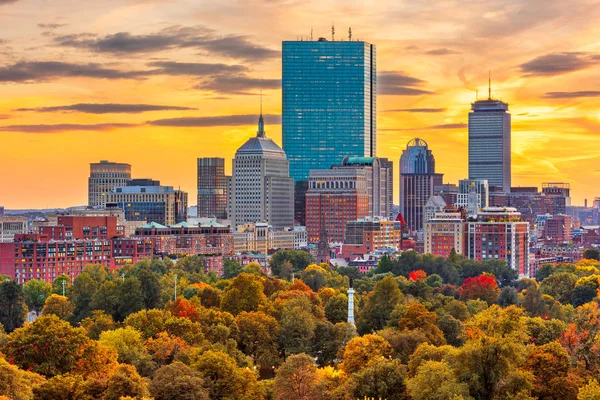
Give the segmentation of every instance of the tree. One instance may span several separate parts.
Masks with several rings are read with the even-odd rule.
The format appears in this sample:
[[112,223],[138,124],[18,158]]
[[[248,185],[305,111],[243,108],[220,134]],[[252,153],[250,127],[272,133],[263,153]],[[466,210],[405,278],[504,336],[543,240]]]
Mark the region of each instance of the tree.
[[566,350],[558,342],[552,342],[534,348],[528,355],[524,365],[525,369],[530,371],[534,376],[533,383],[534,385],[532,393],[535,396],[542,399],[571,399],[575,400],[577,395],[577,380],[573,377],[569,377],[570,364],[571,360]]
[[144,356],[146,352],[142,338],[141,333],[132,327],[126,326],[128,327],[120,328],[115,330],[102,332],[100,335],[99,342],[104,345],[112,348],[116,350],[118,354],[118,361],[121,363],[125,363],[134,365],[138,360]]
[[242,265],[235,261],[234,260],[226,259],[223,263],[223,278],[226,279],[230,279],[234,278],[244,271]]
[[188,366],[180,362],[175,362],[169,365],[166,365],[158,369],[150,385],[150,392],[155,400],[209,400],[209,392],[205,387],[205,383],[201,374]]
[[311,264],[301,273],[301,277],[302,281],[308,285],[314,292],[318,292],[327,282],[328,278],[328,274],[326,270],[322,267],[315,264]]
[[[52,286],[52,293],[60,295],[69,296],[71,291],[71,284],[70,279],[68,275],[62,274],[54,279]],[[63,290],[64,287],[64,292]]]
[[427,273],[424,271],[420,269],[418,270],[411,271],[408,275],[408,278],[413,281],[424,281],[427,277]]
[[14,400],[34,400],[33,388],[44,381],[44,377],[34,373],[22,370],[13,365],[10,364],[2,358],[0,358],[0,399],[3,396],[7,396],[6,398]]
[[419,330],[424,333],[430,343],[437,345],[445,344],[444,334],[437,325],[436,327],[437,317],[436,313],[428,311],[422,303],[413,302],[408,305],[406,313],[400,320],[398,325],[401,330]]
[[[74,328],[68,323],[53,315],[41,315],[34,322],[16,330],[8,336],[7,344],[3,350],[8,358],[20,367],[49,377],[72,372],[77,366],[90,340],[82,328]],[[90,358],[94,354],[88,354]]]
[[585,259],[589,259],[596,260],[600,261],[600,251],[599,249],[591,248],[592,249],[587,249],[584,251],[584,255],[583,255]]
[[236,315],[243,311],[258,311],[259,307],[265,304],[267,299],[264,293],[264,287],[260,277],[251,274],[243,273],[234,279],[224,292],[221,303],[221,309],[230,313]]
[[540,289],[542,293],[552,296],[555,299],[563,304],[570,304],[572,301],[573,291],[577,281],[577,277],[575,274],[567,272],[563,272],[559,273],[553,274],[543,280],[540,285]]
[[312,357],[305,354],[299,354],[289,357],[285,362],[277,371],[274,384],[274,395],[275,400],[302,400],[315,399],[317,395],[317,389],[316,384],[318,379],[317,372],[317,367]]
[[392,354],[392,348],[388,342],[382,337],[377,335],[370,334],[360,337],[355,337],[348,342],[343,353],[343,361],[340,368],[349,375],[356,372],[367,366],[370,361],[379,357],[389,358]]
[[590,380],[587,385],[583,386],[580,388],[577,396],[577,400],[600,400],[600,386],[596,380]]
[[394,400],[408,400],[409,396],[406,392],[405,380],[406,372],[406,367],[398,360],[389,360],[382,357],[372,360],[366,367],[353,375],[350,382],[352,396],[357,399],[370,398]]
[[62,296],[53,294],[47,298],[42,310],[42,315],[48,315],[53,314],[66,321],[72,314],[73,308],[67,297]]
[[364,333],[376,331],[384,328],[396,304],[397,304],[405,299],[393,277],[388,276],[377,282],[371,293],[367,296],[366,303],[359,314],[357,326],[359,333]]
[[186,353],[189,349],[188,344],[181,338],[170,334],[166,332],[161,332],[154,337],[147,339],[145,345],[146,349],[150,354],[155,362],[159,365],[164,365],[172,363],[174,359],[179,352]]
[[352,323],[341,322],[334,325],[328,321],[318,321],[315,328],[313,342],[312,353],[317,359],[318,366],[331,365],[337,360],[339,351],[343,348],[346,343],[356,336],[356,330]]
[[116,309],[115,320],[122,321],[129,315],[143,309],[144,307],[144,295],[140,281],[136,278],[126,278],[118,287],[117,293],[118,299],[118,303]]
[[33,389],[33,392],[36,400],[76,399],[89,400],[93,399],[87,392],[87,387],[82,376],[70,374],[66,374],[53,377]]
[[593,300],[597,295],[599,287],[599,279],[597,275],[592,275],[579,279],[576,283],[574,290],[573,288],[572,302],[573,306],[577,307]]
[[426,361],[418,367],[416,374],[414,377],[407,380],[407,387],[411,397],[414,400],[444,400],[458,398],[468,398],[469,393],[467,384],[459,382],[454,372],[446,361]]
[[338,293],[328,299],[325,303],[324,309],[326,318],[333,324],[347,321],[348,317],[348,299],[346,295],[342,293]]
[[307,252],[296,250],[279,250],[271,257],[270,264],[271,271],[274,276],[282,277],[282,267],[286,262],[290,263],[293,268],[293,271],[302,271],[309,265],[314,263],[314,258]]
[[92,300],[94,296],[100,287],[100,283],[94,281],[88,273],[83,272],[77,276],[74,281],[71,290],[70,298],[74,309],[72,319],[74,322],[78,322],[88,316],[91,310]]
[[309,300],[305,297],[296,297],[286,301],[284,306],[281,312],[281,316],[279,320],[280,328],[279,342],[285,355],[304,353],[309,353],[311,349],[311,344],[316,326],[316,319],[312,312],[313,306]]
[[23,285],[23,292],[25,299],[25,301],[30,310],[34,311],[39,314],[46,300],[50,295],[52,291],[52,286],[44,281],[36,279],[32,279],[27,282]]
[[161,291],[160,282],[159,278],[156,273],[152,272],[147,268],[140,268],[139,272],[137,272],[136,276],[140,284],[143,298],[144,308],[149,309],[157,308],[161,303]]
[[104,393],[103,400],[120,400],[122,397],[129,396],[139,399],[143,397],[149,396],[148,386],[145,380],[141,377],[133,366],[124,364],[118,366],[113,375],[108,379],[106,392]]
[[268,366],[278,364],[278,352],[277,341],[279,334],[279,324],[276,319],[261,312],[242,312],[235,318],[239,329],[239,338],[238,343],[241,351],[252,358],[259,366]]
[[0,324],[5,327],[6,332],[11,332],[23,325],[28,310],[26,305],[22,287],[15,281],[7,280],[0,283]]
[[498,286],[495,278],[491,275],[484,274],[477,277],[465,279],[461,287],[461,298],[465,300],[478,299],[485,301],[490,305],[496,302],[499,292]]

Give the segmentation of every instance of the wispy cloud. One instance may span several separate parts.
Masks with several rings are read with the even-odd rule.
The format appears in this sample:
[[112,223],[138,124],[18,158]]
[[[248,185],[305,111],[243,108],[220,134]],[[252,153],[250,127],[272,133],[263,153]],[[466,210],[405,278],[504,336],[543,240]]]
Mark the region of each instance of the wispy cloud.
[[80,103],[71,105],[45,107],[29,108],[22,108],[14,110],[16,111],[55,112],[77,112],[93,114],[125,113],[134,114],[153,111],[186,110],[195,110],[195,108],[171,106],[140,104],[118,104],[110,103],[106,104],[90,103]]
[[585,69],[600,62],[600,56],[587,52],[562,52],[548,54],[537,57],[530,61],[520,65],[521,71],[528,75],[533,75],[548,76],[559,75]]
[[23,61],[8,66],[0,67],[0,82],[36,82],[49,80],[64,77],[85,77],[94,78],[117,79],[135,78],[146,75],[148,72],[140,71],[122,71],[117,69],[105,67],[97,63],[79,64],[53,61],[45,62],[31,62]]
[[200,82],[195,88],[205,90],[215,91],[220,93],[239,94],[252,94],[247,91],[255,89],[277,89],[281,87],[281,80],[277,79],[271,79],[253,78],[246,75],[236,76],[226,76],[221,75],[209,78],[208,78]]
[[542,98],[557,99],[579,98],[592,97],[600,97],[600,91],[576,91],[572,92],[547,92]]
[[423,127],[407,128],[391,128],[377,129],[383,131],[410,131],[433,130],[444,130],[463,129],[467,128],[469,124],[457,123],[449,123],[447,124],[443,124],[427,126]]
[[47,30],[54,30],[62,27],[67,26],[67,24],[51,23],[38,23],[37,26],[42,29]]
[[20,0],[0,0],[0,6],[7,4],[14,3]]
[[55,44],[61,46],[81,48],[100,53],[127,54],[148,53],[161,51],[176,48],[194,48],[206,51],[212,54],[231,58],[258,61],[277,57],[280,52],[252,42],[247,35],[220,35],[214,30],[201,26],[187,27],[173,26],[152,34],[138,35],[127,32],[120,32],[99,37],[87,33],[59,36],[54,39]]
[[397,109],[385,110],[385,112],[398,112],[417,113],[438,113],[443,112],[447,109],[445,108],[409,108],[405,109]]
[[459,52],[451,49],[445,48],[439,48],[437,49],[433,49],[425,52],[425,54],[431,55],[442,56],[447,55],[462,54]]
[[43,124],[39,125],[18,125],[0,126],[0,131],[5,132],[15,132],[41,134],[46,133],[59,133],[73,131],[110,131],[123,128],[129,128],[139,126],[138,124],[110,123],[106,123],[102,124],[59,124],[47,125]]
[[417,95],[432,94],[432,92],[414,87],[416,86],[420,86],[427,82],[423,80],[412,77],[402,72],[388,71],[383,71],[378,74],[378,93],[384,95],[403,95],[412,96]]
[[[216,116],[200,117],[178,118],[164,119],[147,122],[150,125],[157,126],[180,127],[204,127],[227,126],[246,126],[256,124],[258,120],[258,115],[252,114],[243,114],[241,115],[232,115]],[[266,114],[264,117],[267,124],[277,125],[281,123],[281,115],[276,115]]]

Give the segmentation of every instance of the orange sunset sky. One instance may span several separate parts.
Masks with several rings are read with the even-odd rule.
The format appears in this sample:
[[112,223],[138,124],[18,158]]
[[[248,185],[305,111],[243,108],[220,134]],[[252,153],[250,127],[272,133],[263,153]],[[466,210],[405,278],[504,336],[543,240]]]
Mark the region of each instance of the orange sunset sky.
[[149,177],[190,192],[190,205],[195,205],[197,157],[217,156],[226,158],[229,170],[234,152],[249,136],[255,134],[260,89],[263,95],[267,135],[281,144],[280,112],[281,108],[281,42],[311,35],[330,37],[331,23],[335,22],[336,40],[345,38],[351,25],[354,37],[377,45],[378,91],[378,156],[393,158],[398,176],[398,159],[407,142],[414,137],[426,139],[436,158],[437,170],[445,174],[445,183],[467,177],[467,116],[476,91],[486,96],[488,69],[491,73],[493,96],[508,102],[512,116],[513,186],[538,186],[547,181],[570,181],[575,206],[600,195],[600,8],[598,0],[496,0],[427,0],[319,0],[218,0],[0,0],[0,204],[8,208],[66,207],[86,204],[89,163],[104,159],[131,163],[134,177]]

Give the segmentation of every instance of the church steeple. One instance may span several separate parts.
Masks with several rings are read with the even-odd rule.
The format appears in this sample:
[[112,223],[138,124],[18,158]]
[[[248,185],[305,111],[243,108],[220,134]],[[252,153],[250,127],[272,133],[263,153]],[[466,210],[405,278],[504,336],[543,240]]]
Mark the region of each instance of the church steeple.
[[261,90],[260,101],[260,114],[259,118],[258,125],[257,137],[261,138],[265,138],[266,136],[264,129],[264,122],[262,110],[262,92]]

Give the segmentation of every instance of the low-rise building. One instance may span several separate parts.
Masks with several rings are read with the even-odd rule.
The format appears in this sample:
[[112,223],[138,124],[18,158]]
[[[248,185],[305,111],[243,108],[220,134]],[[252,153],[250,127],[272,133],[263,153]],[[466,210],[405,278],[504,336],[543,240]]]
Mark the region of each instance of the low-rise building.
[[443,257],[448,257],[453,249],[459,254],[466,255],[466,221],[459,212],[442,212],[436,213],[435,217],[426,222],[424,226],[424,253],[427,253]]
[[13,241],[15,235],[19,234],[23,234],[28,232],[28,218],[19,216],[11,216],[5,215],[0,217],[0,243]]
[[348,260],[374,252],[381,249],[395,248],[397,250],[401,248],[402,236],[400,225],[385,218],[374,218],[369,217],[347,222],[345,231],[344,240],[341,253],[342,257]]

